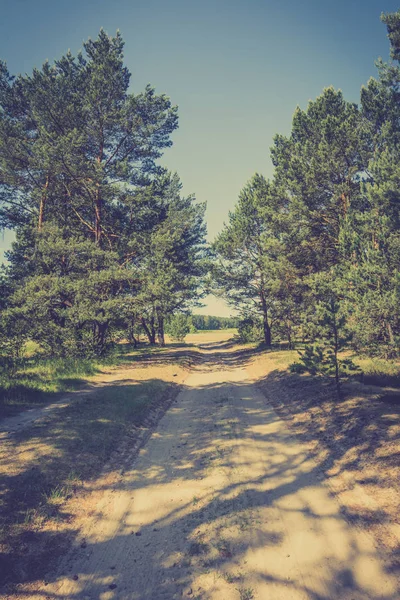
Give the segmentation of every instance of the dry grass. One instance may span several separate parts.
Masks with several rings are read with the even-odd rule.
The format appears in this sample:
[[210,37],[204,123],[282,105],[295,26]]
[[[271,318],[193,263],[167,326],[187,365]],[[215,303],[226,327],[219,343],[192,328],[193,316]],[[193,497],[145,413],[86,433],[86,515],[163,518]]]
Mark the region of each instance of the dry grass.
[[[343,397],[338,399],[333,385],[325,380],[304,375],[289,374],[287,366],[296,359],[295,352],[260,353],[247,368],[280,416],[287,420],[288,424],[301,440],[309,445],[310,451],[342,505],[344,512],[350,520],[371,531],[380,547],[391,555],[394,568],[400,564],[400,491],[400,389],[364,385],[356,380],[343,385]],[[382,382],[394,381],[387,378],[396,374],[396,367],[386,364],[374,364],[365,360],[363,366],[368,374],[380,372]]]

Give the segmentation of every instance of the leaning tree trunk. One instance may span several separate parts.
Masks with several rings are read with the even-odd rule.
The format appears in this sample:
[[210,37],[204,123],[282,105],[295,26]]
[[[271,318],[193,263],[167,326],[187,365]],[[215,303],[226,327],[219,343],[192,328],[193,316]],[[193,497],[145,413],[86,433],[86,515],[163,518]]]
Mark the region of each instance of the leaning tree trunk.
[[150,321],[150,328],[147,324],[144,318],[142,316],[141,322],[144,330],[148,338],[150,345],[155,345],[155,339],[156,335],[154,325],[154,320],[153,318],[151,323]]

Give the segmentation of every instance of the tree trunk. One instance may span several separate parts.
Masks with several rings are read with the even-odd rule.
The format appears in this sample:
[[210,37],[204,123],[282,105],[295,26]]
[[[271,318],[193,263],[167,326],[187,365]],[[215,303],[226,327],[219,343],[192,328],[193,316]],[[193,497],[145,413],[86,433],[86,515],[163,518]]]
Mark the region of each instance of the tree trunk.
[[272,342],[271,333],[271,329],[266,315],[264,315],[263,322],[264,339],[266,344],[266,345],[270,347]]
[[138,345],[138,340],[135,335],[134,330],[136,320],[135,316],[133,316],[130,321],[130,323],[128,327],[128,337],[129,343],[133,344],[136,349]]
[[348,198],[346,194],[342,192],[341,196],[342,210],[343,216],[344,218],[347,214],[348,210]]
[[288,349],[291,350],[293,349],[292,334],[292,329],[290,324],[288,324],[287,329],[288,345]]
[[333,323],[334,345],[334,359],[335,379],[337,394],[339,398],[341,394],[340,385],[340,381],[339,362],[338,358],[339,346],[339,338],[336,320],[336,316],[332,308],[333,316]]
[[[100,184],[97,180],[96,186],[95,199],[95,240],[97,244],[100,244],[100,241],[102,233],[102,201],[100,189]],[[100,145],[99,153],[96,159],[99,169],[102,162],[103,156],[103,142]]]
[[46,181],[43,192],[41,198],[39,208],[38,229],[38,231],[41,231],[43,225],[44,219],[45,206],[47,198],[48,189],[50,180],[49,176],[47,176]]
[[150,345],[155,345],[155,337],[154,318],[153,320],[153,324],[149,327],[146,322],[144,318],[142,316],[141,322],[144,330],[148,338]]
[[260,294],[261,301],[262,305],[263,315],[263,325],[264,339],[265,343],[267,346],[271,346],[271,339],[272,341],[271,332],[271,328],[269,324],[268,317],[268,311],[264,293],[263,289]]
[[102,218],[101,211],[101,203],[100,192],[98,189],[96,193],[95,215],[95,239],[96,243],[100,244],[101,234],[101,216]]
[[151,341],[152,339],[151,344],[154,345],[155,345],[156,341],[156,332],[155,319],[153,315],[150,319],[150,323]]
[[157,334],[158,338],[158,342],[161,346],[165,346],[164,324],[164,317],[160,314],[158,314],[158,329]]
[[95,340],[97,353],[101,356],[104,352],[106,347],[106,337],[109,325],[109,321],[97,323],[97,330]]

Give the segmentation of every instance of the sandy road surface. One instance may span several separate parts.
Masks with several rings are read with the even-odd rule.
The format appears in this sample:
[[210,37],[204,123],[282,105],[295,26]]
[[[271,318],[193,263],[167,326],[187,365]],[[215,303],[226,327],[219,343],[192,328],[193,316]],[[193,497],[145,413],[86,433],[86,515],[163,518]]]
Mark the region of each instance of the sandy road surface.
[[307,448],[290,435],[284,422],[278,418],[259,391],[249,381],[245,371],[225,354],[204,349],[205,361],[186,381],[186,385],[173,406],[162,419],[149,441],[125,472],[116,488],[105,492],[95,517],[89,519],[83,533],[85,543],[64,560],[57,576],[35,598],[155,600],[181,598],[220,600],[283,599],[341,600],[396,599],[400,597],[396,584],[377,555],[371,538],[346,522],[316,466],[308,457]]

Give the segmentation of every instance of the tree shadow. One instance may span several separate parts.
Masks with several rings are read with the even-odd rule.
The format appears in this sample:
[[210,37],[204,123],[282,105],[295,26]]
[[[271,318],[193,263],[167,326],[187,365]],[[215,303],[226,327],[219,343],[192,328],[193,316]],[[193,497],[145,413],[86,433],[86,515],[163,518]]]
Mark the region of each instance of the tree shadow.
[[[386,600],[398,599],[398,590],[378,589],[379,582],[394,575],[398,566],[395,557],[381,561],[373,546],[367,543],[357,525],[389,522],[392,518],[385,510],[370,508],[365,516],[344,512],[321,481],[334,469],[356,471],[361,463],[390,441],[388,431],[383,439],[369,434],[369,406],[358,405],[359,412],[354,421],[347,399],[336,400],[333,389],[305,376],[289,376],[275,370],[257,383],[268,398],[243,381],[217,382],[185,389],[178,402],[174,403],[137,460],[118,461],[124,472],[112,491],[105,485],[104,492],[121,499],[121,503],[107,512],[102,504],[97,507],[97,516],[107,520],[109,528],[103,536],[94,533],[86,539],[84,548],[75,547],[40,593],[43,598],[121,598],[136,600],[183,597],[215,598],[218,591],[246,588],[248,579],[268,596],[270,589],[279,597],[316,600],[380,598]],[[210,352],[198,366],[205,371],[225,368],[228,380],[230,370],[246,366],[258,349],[223,351],[234,347],[208,346]],[[67,461],[65,442],[53,438],[53,469]],[[384,402],[381,406],[382,429],[387,428],[386,418],[394,414],[392,404]],[[320,412],[327,415],[323,435],[310,425]],[[82,428],[74,432],[69,426],[63,435],[71,437],[73,450],[83,434]],[[25,577],[25,583],[38,583],[42,572],[33,568]],[[103,483],[92,474],[92,489],[102,491]],[[95,417],[99,423],[110,418],[110,413],[98,411]],[[292,431],[288,428],[296,416],[304,417]],[[138,384],[121,381],[118,391]],[[223,473],[218,484],[213,484],[215,473]],[[202,583],[212,576],[215,581],[207,587]],[[312,443],[322,438],[323,450]],[[59,587],[65,579],[67,594]],[[3,489],[17,486],[10,480]],[[276,412],[287,421],[286,425],[276,416]],[[66,410],[63,420],[72,415]],[[377,485],[373,477],[368,484]]]
[[[355,487],[370,498],[373,509],[365,509],[360,506],[343,508],[343,513],[354,523],[369,530],[373,524],[382,525],[388,523],[395,526],[400,524],[395,498],[398,494],[398,482],[400,477],[399,444],[400,406],[398,393],[386,393],[379,389],[371,390],[356,382],[344,383],[341,397],[337,396],[334,385],[330,382],[306,375],[299,375],[275,370],[256,383],[280,417],[286,419],[291,430],[301,442],[312,444],[314,457],[325,477],[335,479],[343,475],[341,487],[344,493]],[[395,568],[400,566],[400,547],[398,543],[392,549],[392,562]],[[391,535],[383,528],[383,534]],[[380,543],[385,544],[385,540],[381,538]]]
[[80,403],[62,405],[55,411],[4,440],[0,457],[1,470],[0,485],[0,538],[2,550],[0,554],[0,586],[16,584],[40,577],[65,550],[76,533],[69,527],[72,516],[68,509],[68,501],[84,491],[84,485],[89,484],[92,489],[96,489],[96,479],[107,471],[112,472],[121,467],[127,447],[132,458],[132,446],[141,433],[148,431],[169,407],[180,388],[175,384],[154,379],[145,381],[124,380],[105,387],[89,395]]

